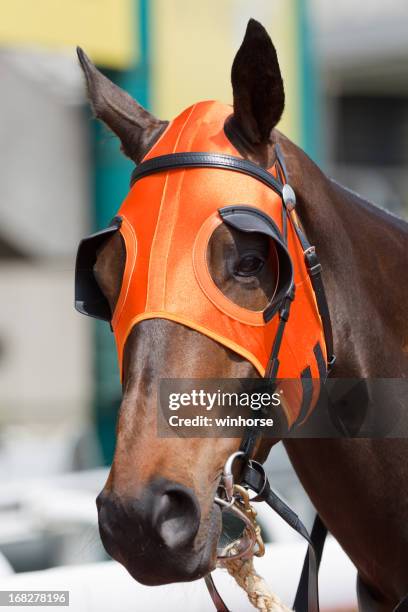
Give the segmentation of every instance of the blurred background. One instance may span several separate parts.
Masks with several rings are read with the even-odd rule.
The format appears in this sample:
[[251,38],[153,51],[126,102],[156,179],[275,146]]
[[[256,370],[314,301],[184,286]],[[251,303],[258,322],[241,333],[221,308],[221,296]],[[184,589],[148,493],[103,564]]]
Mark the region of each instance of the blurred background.
[[[328,2],[323,0],[97,0],[0,0],[0,288],[0,551],[4,556],[4,572],[22,572],[64,565],[101,561],[105,558],[97,536],[94,497],[103,484],[114,447],[114,430],[120,391],[115,349],[109,327],[81,317],[73,309],[73,269],[78,239],[105,225],[115,213],[127,190],[132,164],[120,154],[118,141],[93,120],[87,105],[83,78],[76,59],[75,45],[83,47],[102,71],[162,119],[169,119],[198,99],[218,99],[231,103],[230,68],[250,17],[260,20],[274,39],[285,82],[286,110],[279,128],[308,152],[331,176],[380,205],[406,218],[408,211],[408,8],[405,0]],[[269,461],[272,481],[310,524],[312,510],[286,459],[282,446],[276,446]],[[270,535],[271,540],[285,539],[277,527]]]

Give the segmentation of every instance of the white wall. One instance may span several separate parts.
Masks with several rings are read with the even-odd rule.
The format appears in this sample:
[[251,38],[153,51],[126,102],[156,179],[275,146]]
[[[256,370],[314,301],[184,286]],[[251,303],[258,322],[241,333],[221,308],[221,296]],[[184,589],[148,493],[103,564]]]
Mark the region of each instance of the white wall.
[[72,264],[65,267],[36,266],[19,264],[0,266],[0,282],[2,298],[0,302],[0,338],[2,349],[0,357],[0,423],[21,422],[34,423],[48,421],[59,424],[77,422],[85,417],[88,406],[92,378],[91,363],[91,325],[73,309],[73,269]]
[[92,202],[90,193],[91,171],[89,157],[88,118],[84,110],[85,95],[82,76],[74,53],[67,56],[37,52],[4,50],[0,51],[0,69],[2,84],[0,100],[0,234],[30,257],[25,262],[0,260],[0,425],[25,422],[30,425],[37,423],[71,424],[86,421],[92,387],[91,326],[73,308],[74,290],[73,281],[75,252],[79,238],[89,232]]
[[82,104],[84,100],[84,89],[81,75],[74,52],[68,57],[36,52],[3,50],[0,54],[0,69],[2,88],[0,99],[0,230],[16,241],[24,248],[37,255],[60,256],[71,256],[90,215],[88,126]]
[[316,28],[317,42],[318,49],[322,56],[323,63],[352,66],[358,64],[363,60],[380,63],[392,57],[396,63],[399,58],[406,67],[406,59],[408,52],[408,10],[406,0],[390,0],[383,2],[376,0],[363,0],[359,2],[352,0],[341,0],[341,2],[333,2],[326,0],[309,0],[310,6],[310,13]]

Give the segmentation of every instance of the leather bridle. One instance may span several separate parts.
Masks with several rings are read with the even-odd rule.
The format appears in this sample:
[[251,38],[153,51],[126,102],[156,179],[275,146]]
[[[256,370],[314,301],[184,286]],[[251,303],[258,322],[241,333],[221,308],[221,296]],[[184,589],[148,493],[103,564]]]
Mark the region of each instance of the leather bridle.
[[[282,182],[267,170],[248,160],[218,153],[193,152],[175,153],[154,157],[143,162],[134,169],[131,179],[131,187],[137,180],[153,174],[177,169],[196,168],[217,168],[242,173],[261,182],[276,192],[282,199],[283,228],[285,233],[288,223],[292,224],[303,251],[306,267],[310,277],[322,323],[328,359],[325,370],[325,377],[334,365],[333,338],[329,310],[321,274],[321,267],[315,249],[310,243],[299,223],[295,222],[291,214],[296,205],[296,197],[292,188],[287,182],[285,165],[278,145],[276,145],[277,163],[277,176],[282,177]],[[262,465],[253,460],[253,454],[261,432],[254,428],[246,431],[240,446],[240,450],[226,461],[232,465],[232,460],[238,457],[242,460],[243,466],[240,477],[240,484],[257,493],[250,503],[264,501],[273,509],[296,531],[308,542],[308,548],[294,604],[294,611],[299,612],[319,612],[318,593],[318,572],[327,530],[318,514],[310,536],[300,519],[278,495],[272,490]],[[265,376],[273,385],[277,375],[279,364],[279,353],[286,323],[289,317],[291,304],[294,298],[293,285],[282,300],[279,310],[279,324]],[[216,588],[211,575],[206,575],[206,584],[218,612],[229,612]],[[226,478],[232,478],[232,471],[224,474],[224,489]]]
[[[313,527],[310,535],[298,516],[272,489],[262,465],[256,461],[248,458],[243,451],[238,451],[228,458],[221,483],[221,488],[229,490],[226,500],[232,499],[233,481],[232,468],[233,462],[237,459],[243,460],[243,467],[239,479],[241,485],[257,494],[251,498],[251,503],[265,502],[291,527],[306,540],[308,547],[293,607],[296,612],[319,612],[318,581],[318,573],[325,541],[327,534],[327,530],[319,515],[316,515]],[[218,612],[229,612],[228,608],[224,602],[215,585],[212,577],[209,573],[204,579],[215,606]],[[220,499],[216,497],[214,502],[219,503]]]
[[[282,236],[286,236],[290,223],[301,249],[320,318],[319,333],[323,332],[327,358],[326,362],[319,344],[315,353],[319,377],[323,383],[334,364],[333,339],[329,310],[321,274],[321,268],[315,249],[308,240],[295,214],[296,200],[295,193],[288,183],[285,165],[279,146],[275,145],[277,160],[275,167],[276,175],[245,159],[221,153],[195,152],[177,152],[151,157],[136,167],[132,175],[131,185],[143,178],[157,173],[190,168],[213,168],[240,173],[259,181],[277,194],[282,202]],[[294,604],[295,612],[318,612],[318,572],[327,530],[320,517],[317,515],[310,535],[299,518],[277,495],[271,488],[262,466],[252,458],[261,434],[255,427],[246,431],[240,446],[239,454],[229,458],[221,485],[225,486],[228,478],[231,493],[232,463],[238,457],[242,463],[239,479],[240,484],[256,493],[250,503],[264,501],[307,541],[308,548]],[[80,246],[77,259],[76,286],[76,307],[81,313],[111,321],[110,309],[93,276],[93,266],[98,246],[108,237],[118,230],[121,222],[116,221],[113,225],[85,240]],[[286,324],[290,315],[291,306],[295,298],[293,282],[278,303],[278,323],[270,354],[269,349],[265,355],[265,377],[273,389],[279,368],[279,355]],[[206,581],[217,610],[223,612],[228,611],[209,574]],[[229,207],[229,212],[218,207],[218,214],[227,223],[226,215],[232,213],[231,208],[236,208],[236,213],[244,214],[243,207]],[[394,612],[408,611],[408,595],[399,603]],[[307,409],[300,411],[295,424],[303,421],[309,413]],[[263,314],[265,323],[277,312],[266,309]],[[234,501],[220,498],[221,506],[226,506]],[[126,335],[122,333],[121,340],[125,341]],[[186,118],[184,126],[188,123]]]
[[[196,152],[174,153],[153,157],[143,162],[134,169],[131,176],[130,186],[140,179],[157,173],[190,168],[215,168],[242,173],[261,182],[278,194],[282,200],[282,208],[283,228],[287,227],[288,223],[292,223],[297,237],[302,247],[306,266],[313,288],[319,313],[322,323],[328,359],[327,371],[331,370],[335,362],[335,356],[333,350],[333,339],[330,315],[321,274],[321,267],[315,249],[308,240],[305,233],[298,223],[293,220],[292,213],[296,205],[296,197],[294,191],[287,182],[285,167],[279,145],[276,145],[278,172],[283,177],[283,183],[274,177],[269,171],[248,160],[228,155],[217,153]],[[295,297],[293,285],[283,298],[279,312],[280,323],[270,357],[265,377],[274,380],[276,376],[279,364],[279,352],[286,322],[289,317],[291,303]],[[248,447],[252,445],[251,439],[247,440]]]

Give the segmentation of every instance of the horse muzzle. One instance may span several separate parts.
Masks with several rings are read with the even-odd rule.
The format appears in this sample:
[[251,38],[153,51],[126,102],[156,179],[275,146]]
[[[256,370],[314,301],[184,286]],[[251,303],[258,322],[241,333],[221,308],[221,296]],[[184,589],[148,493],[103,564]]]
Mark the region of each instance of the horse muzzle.
[[[120,496],[112,490],[103,490],[97,498],[98,518],[100,534],[105,549],[110,556],[125,566],[134,579],[149,586],[198,579],[214,567],[214,546],[210,538],[204,538],[201,547],[197,540],[197,535],[200,527],[201,515],[199,503],[193,491],[187,487],[163,478],[158,478],[149,483],[137,498]],[[219,530],[220,512],[215,511],[210,518],[210,532],[215,534]]]

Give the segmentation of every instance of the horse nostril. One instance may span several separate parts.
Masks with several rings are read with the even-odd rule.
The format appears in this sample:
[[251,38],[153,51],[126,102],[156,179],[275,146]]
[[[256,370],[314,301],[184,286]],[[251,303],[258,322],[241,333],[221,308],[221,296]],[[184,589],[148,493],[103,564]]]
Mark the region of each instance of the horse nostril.
[[193,540],[198,530],[200,519],[200,513],[198,503],[193,492],[179,485],[179,486],[166,490],[156,502],[153,515],[153,525],[168,548],[172,549],[179,548],[186,545]]

